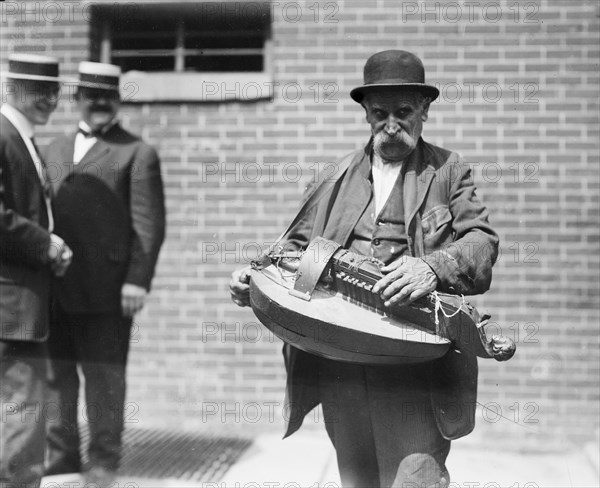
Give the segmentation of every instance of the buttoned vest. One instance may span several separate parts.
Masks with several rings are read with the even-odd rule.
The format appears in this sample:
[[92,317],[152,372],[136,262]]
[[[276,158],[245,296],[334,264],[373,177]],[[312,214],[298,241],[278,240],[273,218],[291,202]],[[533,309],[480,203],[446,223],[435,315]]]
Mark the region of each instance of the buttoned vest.
[[348,244],[349,249],[360,254],[374,257],[388,264],[408,252],[408,241],[406,233],[404,217],[403,187],[404,181],[403,172],[401,172],[386,202],[379,215],[375,219],[375,203],[373,195],[351,234]]

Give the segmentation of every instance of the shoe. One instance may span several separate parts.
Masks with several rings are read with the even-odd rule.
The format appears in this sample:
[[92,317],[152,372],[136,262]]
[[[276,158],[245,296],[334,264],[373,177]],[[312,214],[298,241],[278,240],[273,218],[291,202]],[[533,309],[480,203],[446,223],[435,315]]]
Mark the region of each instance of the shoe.
[[[116,471],[111,470],[104,468],[100,466],[94,466],[87,470],[84,474],[84,479],[86,483],[94,484],[94,488],[108,488],[115,483],[117,479],[117,475]],[[116,484],[115,486],[111,488],[116,488]]]

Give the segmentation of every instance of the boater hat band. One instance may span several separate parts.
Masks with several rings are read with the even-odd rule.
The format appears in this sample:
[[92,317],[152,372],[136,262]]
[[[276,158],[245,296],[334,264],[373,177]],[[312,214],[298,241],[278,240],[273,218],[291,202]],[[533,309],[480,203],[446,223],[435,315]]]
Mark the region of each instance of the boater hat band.
[[69,81],[59,77],[59,63],[57,58],[49,56],[23,53],[23,54],[16,53],[9,55],[8,64],[8,71],[4,76],[9,79],[17,79],[54,82]]
[[59,69],[58,64],[35,63],[25,62],[26,61],[9,60],[9,76],[14,74],[43,76],[47,77],[58,78],[59,74]]
[[119,79],[118,77],[99,75],[84,73],[80,73],[79,85],[83,87],[96,88],[107,89],[111,89],[118,90],[119,86]]
[[107,90],[119,91],[119,82],[121,71],[119,66],[106,63],[88,62],[81,62],[79,66],[79,87]]

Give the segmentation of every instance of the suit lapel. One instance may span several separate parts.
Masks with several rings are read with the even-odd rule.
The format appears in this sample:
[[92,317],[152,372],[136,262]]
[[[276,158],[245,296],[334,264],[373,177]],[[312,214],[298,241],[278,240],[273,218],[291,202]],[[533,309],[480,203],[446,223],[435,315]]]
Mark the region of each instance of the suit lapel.
[[45,152],[47,162],[51,165],[58,165],[61,169],[58,173],[57,177],[51,178],[50,181],[54,195],[62,183],[68,176],[74,172],[73,153],[75,134],[70,134],[54,141]]
[[63,161],[68,162],[73,162],[74,148],[76,133],[73,133],[66,137],[59,149],[60,154]]
[[118,122],[116,122],[105,132],[103,132],[102,138],[98,138],[96,143],[91,147],[81,160],[79,164],[80,165],[88,163],[96,163],[100,164],[104,161],[110,161],[109,154],[115,148],[106,141],[112,141],[119,140],[120,136],[123,132],[123,130]]
[[[27,174],[35,175],[34,179],[39,186],[39,190],[43,193],[42,183],[38,175],[38,171],[24,140],[14,125],[2,114],[2,131],[7,132],[12,144],[17,152],[21,155],[23,164],[29,166],[26,171]],[[43,161],[41,155],[39,155],[41,161]]]
[[1,115],[2,119],[2,132],[6,133],[12,142],[16,149],[31,166],[35,169],[35,164],[23,139],[18,131],[14,125],[3,115]]
[[[39,212],[37,216],[39,222],[46,228],[48,228],[48,215],[46,211],[46,205],[45,201],[44,188],[38,174],[38,171],[23,138],[14,125],[3,115],[1,115],[1,130],[7,136],[11,150],[17,153],[19,164],[28,167],[19,169],[25,175],[32,175],[27,177],[27,185],[34,184],[38,200],[36,203],[39,207]],[[44,161],[40,154],[40,161]],[[30,193],[33,195],[33,191]]]
[[343,245],[345,244],[372,197],[372,186],[369,178],[371,170],[370,153],[365,151],[359,160],[349,168],[347,178],[343,181],[340,191],[340,195],[350,195],[351,199],[337,198],[331,213],[331,220],[335,220],[334,225],[330,226],[331,232],[331,236],[323,236]]
[[435,173],[435,169],[430,163],[431,154],[421,138],[417,147],[409,157],[404,180],[404,188],[405,227],[408,237],[410,250],[412,255],[417,257],[423,255],[423,242],[422,231],[415,218],[425,199],[434,177]]
[[404,179],[404,188],[405,224],[409,229],[418,210],[424,201],[435,174],[435,168],[429,164],[431,154],[427,150],[422,139],[418,146],[409,157],[406,171]]
[[111,150],[109,145],[105,142],[102,139],[98,138],[97,142],[93,145],[83,157],[77,166],[82,167],[90,163],[98,162],[106,158],[106,156]]

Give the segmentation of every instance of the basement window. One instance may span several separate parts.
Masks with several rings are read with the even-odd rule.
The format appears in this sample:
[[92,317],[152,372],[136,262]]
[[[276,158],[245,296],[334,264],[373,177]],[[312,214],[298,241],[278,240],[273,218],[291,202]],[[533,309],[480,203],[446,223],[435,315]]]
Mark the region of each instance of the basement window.
[[91,8],[91,60],[116,64],[122,68],[121,89],[123,102],[198,102],[251,101],[272,97],[271,43],[270,39],[271,11],[267,2],[218,2],[93,4]]

